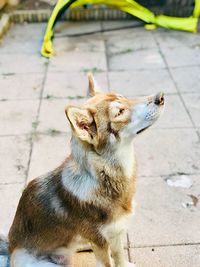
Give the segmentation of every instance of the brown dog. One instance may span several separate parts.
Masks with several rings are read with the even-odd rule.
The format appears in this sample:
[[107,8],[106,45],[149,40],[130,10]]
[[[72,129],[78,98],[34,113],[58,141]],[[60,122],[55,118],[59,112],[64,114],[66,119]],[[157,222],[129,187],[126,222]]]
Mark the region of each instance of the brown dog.
[[30,182],[22,194],[12,226],[9,233],[9,250],[11,254],[11,267],[44,267],[69,266],[71,255],[80,244],[80,240],[84,240],[90,243],[97,259],[98,266],[109,267],[113,266],[120,267],[133,266],[133,264],[125,262],[122,240],[122,235],[126,229],[128,219],[133,211],[132,205],[135,192],[136,170],[136,165],[132,143],[135,137],[154,123],[158,118],[164,106],[164,98],[162,93],[152,96],[132,100],[114,93],[95,92],[95,85],[93,77],[89,75],[90,94],[91,98],[81,107],[70,106],[66,108],[66,115],[71,125],[72,132],[71,147],[71,154],[58,168],[51,172]]

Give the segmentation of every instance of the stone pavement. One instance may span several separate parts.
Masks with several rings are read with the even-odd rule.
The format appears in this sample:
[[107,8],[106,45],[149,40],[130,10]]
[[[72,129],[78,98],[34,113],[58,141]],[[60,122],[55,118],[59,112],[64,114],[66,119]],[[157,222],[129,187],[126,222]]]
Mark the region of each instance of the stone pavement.
[[[33,178],[57,166],[69,152],[70,129],[64,114],[64,107],[69,104],[82,103],[86,94],[87,82],[85,73],[90,70],[94,72],[96,78],[105,90],[114,90],[129,97],[133,96],[153,94],[162,90],[166,95],[166,106],[165,113],[156,125],[135,140],[136,150],[139,166],[139,172],[137,192],[137,207],[135,216],[132,220],[125,244],[127,251],[127,257],[139,267],[200,267],[200,205],[198,201],[200,197],[200,35],[162,29],[147,31],[143,28],[132,28],[76,37],[69,37],[65,35],[133,25],[133,21],[119,22],[62,23],[57,28],[54,43],[57,54],[49,60],[40,57],[39,52],[45,27],[45,24],[26,24],[13,26],[0,45],[0,228],[0,232],[6,235],[11,224],[18,201],[24,186]],[[5,258],[0,256],[0,267],[4,267]]]

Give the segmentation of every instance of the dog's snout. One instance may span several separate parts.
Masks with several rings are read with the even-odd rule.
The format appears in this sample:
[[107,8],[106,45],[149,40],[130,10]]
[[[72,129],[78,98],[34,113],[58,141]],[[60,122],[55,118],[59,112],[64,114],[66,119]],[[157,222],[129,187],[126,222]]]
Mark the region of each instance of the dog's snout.
[[157,94],[156,95],[154,98],[154,104],[159,105],[164,105],[164,93],[161,92]]

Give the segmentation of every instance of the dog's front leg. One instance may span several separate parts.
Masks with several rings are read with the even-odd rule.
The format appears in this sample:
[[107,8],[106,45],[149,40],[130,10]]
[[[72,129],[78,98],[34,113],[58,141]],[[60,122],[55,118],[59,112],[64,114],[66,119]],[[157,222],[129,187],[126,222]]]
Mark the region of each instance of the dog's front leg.
[[109,240],[110,244],[111,252],[115,265],[115,267],[126,267],[127,263],[124,251],[122,239],[122,234],[117,234],[113,236]]
[[123,234],[117,234],[111,238],[110,239],[110,244],[111,252],[115,265],[115,267],[137,267],[134,264],[127,261],[126,258],[124,251],[124,248],[122,238]]
[[92,248],[96,258],[97,262],[97,267],[113,267],[112,261],[110,253],[110,249],[108,243],[105,243],[104,246],[100,246],[95,244],[92,244]]

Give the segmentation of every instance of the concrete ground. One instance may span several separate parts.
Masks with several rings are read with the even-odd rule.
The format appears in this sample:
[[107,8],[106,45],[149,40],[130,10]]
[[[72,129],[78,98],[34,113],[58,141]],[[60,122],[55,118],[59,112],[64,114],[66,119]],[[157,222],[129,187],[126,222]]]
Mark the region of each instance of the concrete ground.
[[[56,55],[49,60],[43,58],[39,55],[45,24],[26,24],[13,26],[0,45],[0,232],[6,236],[13,218],[19,198],[24,187],[31,179],[52,169],[60,163],[69,152],[70,129],[64,114],[64,106],[71,104],[81,104],[84,100],[87,88],[86,72],[90,70],[94,72],[96,78],[105,90],[113,90],[129,97],[153,94],[159,91],[164,91],[166,95],[166,108],[162,117],[153,128],[142,134],[135,140],[136,152],[138,158],[139,170],[136,201],[137,200],[136,214],[131,223],[125,244],[127,251],[127,257],[139,267],[196,267],[200,266],[200,190],[200,35],[162,29],[147,31],[141,27],[99,33],[76,37],[67,37],[66,34],[82,33],[132,25],[133,21],[118,22],[62,23],[57,28],[54,43]],[[4,267],[6,259],[0,256],[0,266]],[[86,265],[93,266],[86,261]]]

